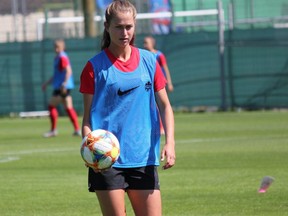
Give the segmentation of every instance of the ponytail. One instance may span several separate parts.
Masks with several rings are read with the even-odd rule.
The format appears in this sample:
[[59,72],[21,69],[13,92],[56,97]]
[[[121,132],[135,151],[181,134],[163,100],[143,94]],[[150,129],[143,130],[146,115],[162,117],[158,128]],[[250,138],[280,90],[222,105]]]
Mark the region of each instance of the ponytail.
[[104,49],[109,47],[111,41],[109,33],[104,29],[103,34],[102,40],[101,43],[101,50],[105,50]]

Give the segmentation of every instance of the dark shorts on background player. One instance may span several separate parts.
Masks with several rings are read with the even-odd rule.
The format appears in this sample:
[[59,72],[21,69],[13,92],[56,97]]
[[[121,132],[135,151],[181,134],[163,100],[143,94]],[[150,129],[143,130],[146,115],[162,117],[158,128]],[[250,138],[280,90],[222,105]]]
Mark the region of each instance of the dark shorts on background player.
[[64,98],[70,95],[70,91],[72,90],[68,89],[67,89],[65,94],[62,93],[61,90],[54,90],[52,94],[54,96],[62,96],[60,97]]
[[95,190],[103,190],[122,189],[127,190],[131,189],[138,190],[152,190],[156,189],[159,190],[160,188],[158,174],[156,166],[145,166],[147,167],[131,168],[111,168],[107,170],[100,172],[96,173],[93,169],[89,168],[89,176],[88,180],[89,186],[89,192],[95,192]]

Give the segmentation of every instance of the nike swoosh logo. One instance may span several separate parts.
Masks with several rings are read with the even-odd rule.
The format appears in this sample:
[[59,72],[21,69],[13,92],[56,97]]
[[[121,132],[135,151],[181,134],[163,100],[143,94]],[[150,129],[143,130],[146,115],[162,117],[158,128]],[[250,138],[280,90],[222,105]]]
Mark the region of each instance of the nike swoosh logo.
[[121,89],[119,88],[117,93],[118,93],[119,96],[122,96],[129,93],[130,92],[139,87],[140,86],[135,86],[137,87],[134,87],[130,89],[123,91],[119,90]]

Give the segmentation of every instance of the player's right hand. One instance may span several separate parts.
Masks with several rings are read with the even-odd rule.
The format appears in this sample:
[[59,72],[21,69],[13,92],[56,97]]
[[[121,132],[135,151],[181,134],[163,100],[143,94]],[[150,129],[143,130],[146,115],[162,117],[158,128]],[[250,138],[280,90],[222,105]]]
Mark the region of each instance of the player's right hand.
[[65,86],[61,86],[60,90],[61,94],[62,95],[66,95],[67,94],[67,90]]
[[90,167],[86,162],[85,165],[88,169],[89,168],[94,169],[92,170],[96,173],[98,173],[106,170],[101,170]]

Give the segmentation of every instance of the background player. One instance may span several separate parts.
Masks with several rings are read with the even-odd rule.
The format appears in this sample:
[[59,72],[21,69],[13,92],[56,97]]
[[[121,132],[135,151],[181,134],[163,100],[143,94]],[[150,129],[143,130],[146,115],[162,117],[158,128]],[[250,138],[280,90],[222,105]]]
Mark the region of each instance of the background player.
[[[171,93],[174,89],[169,69],[167,63],[165,55],[160,51],[155,49],[156,42],[154,38],[151,36],[146,36],[144,39],[143,44],[144,48],[155,54],[158,62],[161,67],[163,73],[167,80],[167,90]],[[162,122],[160,118],[160,130],[162,135],[166,133],[165,132]]]
[[160,65],[165,76],[167,80],[167,90],[170,92],[172,92],[174,88],[172,82],[171,76],[167,63],[165,55],[160,51],[155,48],[156,44],[156,43],[155,39],[151,36],[145,36],[143,44],[144,48],[156,54],[156,56],[157,60]]
[[48,84],[52,84],[54,89],[52,95],[49,102],[48,109],[50,113],[51,126],[51,130],[43,135],[45,137],[52,137],[58,135],[57,127],[57,123],[58,115],[57,106],[61,103],[63,104],[66,111],[73,125],[74,129],[73,135],[81,136],[80,128],[78,122],[78,117],[76,112],[73,106],[72,96],[69,94],[74,87],[74,83],[72,74],[72,70],[69,58],[65,51],[65,43],[63,39],[58,39],[54,41],[54,47],[56,55],[54,61],[54,72],[53,76],[42,85],[42,90],[45,91]]

